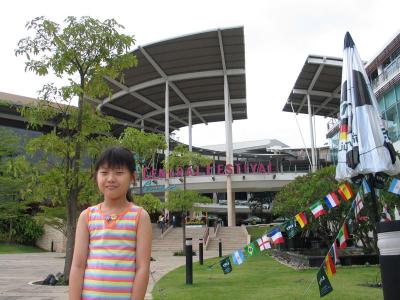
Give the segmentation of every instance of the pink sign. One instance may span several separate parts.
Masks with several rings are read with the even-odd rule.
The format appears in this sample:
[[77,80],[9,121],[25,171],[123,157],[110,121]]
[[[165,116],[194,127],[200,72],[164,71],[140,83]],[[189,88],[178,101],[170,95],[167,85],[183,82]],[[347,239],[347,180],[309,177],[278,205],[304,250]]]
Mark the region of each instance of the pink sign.
[[[272,173],[272,167],[271,163],[268,164],[266,169],[263,163],[240,164],[239,163],[234,165],[228,164],[215,164],[215,173],[212,172],[213,166],[208,164],[205,169],[205,173],[201,175],[199,167],[194,168],[189,167],[185,170],[181,167],[175,168],[177,169],[169,171],[169,177],[183,177],[185,171],[186,175],[187,176],[214,175],[219,175],[240,174],[244,173],[247,174],[251,173],[255,174]],[[162,178],[166,178],[166,171],[163,169],[157,169],[144,167],[143,169],[142,176],[144,180],[151,179]]]

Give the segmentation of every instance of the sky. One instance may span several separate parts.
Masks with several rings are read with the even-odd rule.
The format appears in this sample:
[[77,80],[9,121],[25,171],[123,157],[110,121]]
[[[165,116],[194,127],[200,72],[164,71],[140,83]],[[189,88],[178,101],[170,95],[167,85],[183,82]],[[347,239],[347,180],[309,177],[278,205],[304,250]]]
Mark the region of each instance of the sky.
[[[88,0],[50,1],[41,0],[31,1],[23,0],[7,2],[2,5],[0,57],[0,91],[35,98],[38,90],[52,79],[25,72],[24,57],[16,57],[14,53],[18,40],[28,35],[24,24],[35,17],[43,15],[59,23],[69,15],[78,16],[88,15],[100,19],[114,18],[125,27],[124,33],[136,36],[136,46],[144,45],[178,36],[220,28],[244,26],[245,44],[247,111],[248,119],[233,121],[233,142],[268,139],[277,139],[292,147],[310,146],[309,120],[307,115],[298,115],[298,127],[293,113],[282,112],[283,107],[308,55],[312,54],[342,57],[343,41],[346,30],[350,32],[356,44],[362,60],[369,61],[400,31],[398,15],[400,8],[400,1],[396,0],[301,0],[281,0],[277,1],[261,0],[245,1],[227,0],[177,1],[179,0],[119,1]],[[193,145],[198,146],[225,143],[225,127],[223,122],[193,126]],[[315,126],[317,145],[322,146],[327,142],[325,137],[328,119],[317,117]],[[188,143],[188,128],[182,128],[175,135],[182,142]]]

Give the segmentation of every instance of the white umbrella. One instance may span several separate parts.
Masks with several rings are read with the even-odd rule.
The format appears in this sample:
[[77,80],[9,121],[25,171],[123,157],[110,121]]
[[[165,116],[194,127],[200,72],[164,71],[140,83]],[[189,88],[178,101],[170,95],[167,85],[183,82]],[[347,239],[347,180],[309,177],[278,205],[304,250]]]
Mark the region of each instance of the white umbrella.
[[378,172],[382,172],[392,176],[400,173],[400,162],[396,157],[393,145],[389,138],[387,130],[384,123],[379,114],[378,104],[365,70],[355,45],[349,33],[347,31],[344,41],[344,50],[342,76],[342,85],[340,107],[340,129],[338,159],[338,164],[336,170],[336,180],[341,181],[349,180],[353,177],[363,174],[374,174]]

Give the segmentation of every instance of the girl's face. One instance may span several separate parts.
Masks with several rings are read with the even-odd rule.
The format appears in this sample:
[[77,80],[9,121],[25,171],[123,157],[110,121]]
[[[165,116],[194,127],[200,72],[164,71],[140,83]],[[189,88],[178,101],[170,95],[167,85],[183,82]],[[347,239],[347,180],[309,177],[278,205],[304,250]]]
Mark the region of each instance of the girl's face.
[[134,178],[127,167],[125,166],[111,168],[106,165],[102,165],[98,170],[96,176],[98,187],[100,191],[104,196],[104,200],[126,200],[126,194],[128,190],[130,185],[134,180]]

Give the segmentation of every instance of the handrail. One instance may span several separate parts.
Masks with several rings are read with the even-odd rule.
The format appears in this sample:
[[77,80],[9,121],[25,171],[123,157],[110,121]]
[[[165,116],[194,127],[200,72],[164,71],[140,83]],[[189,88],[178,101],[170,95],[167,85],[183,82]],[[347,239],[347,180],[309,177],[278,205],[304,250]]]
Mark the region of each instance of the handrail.
[[206,230],[204,231],[203,238],[204,247],[206,250],[209,240],[209,227],[206,227]]

